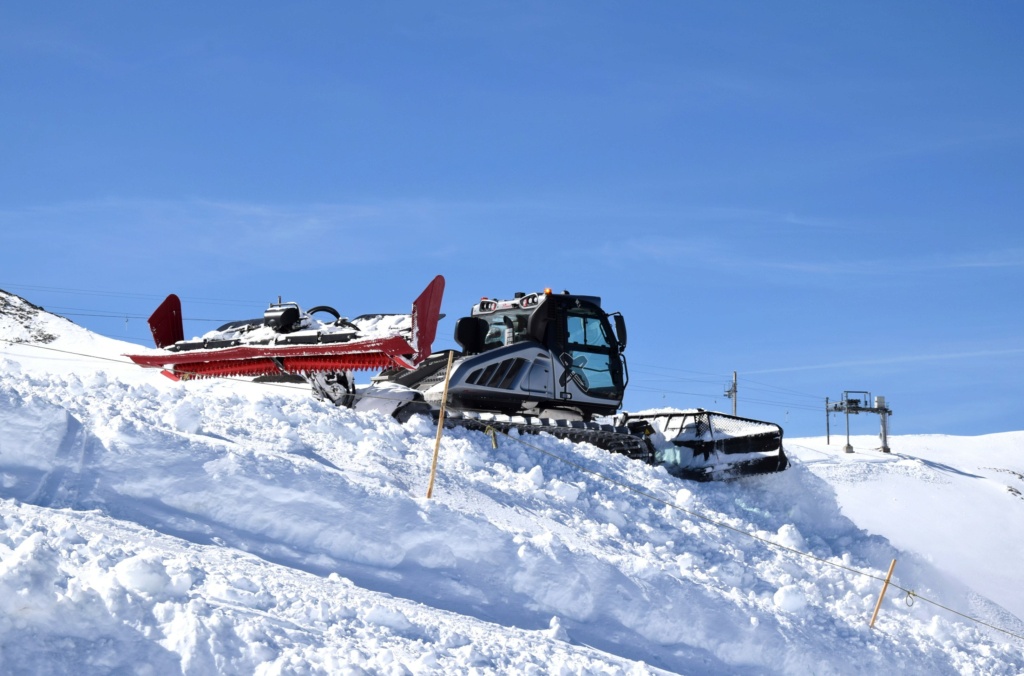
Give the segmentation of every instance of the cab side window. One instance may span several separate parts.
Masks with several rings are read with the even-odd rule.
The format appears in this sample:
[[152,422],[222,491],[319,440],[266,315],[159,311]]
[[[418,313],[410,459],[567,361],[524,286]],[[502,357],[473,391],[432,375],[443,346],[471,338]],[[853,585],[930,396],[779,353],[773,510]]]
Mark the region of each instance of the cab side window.
[[528,313],[501,312],[486,317],[488,328],[484,343],[487,350],[519,342],[526,336],[527,328]]
[[568,342],[571,344],[610,348],[611,344],[605,331],[605,327],[599,318],[570,314],[567,319]]

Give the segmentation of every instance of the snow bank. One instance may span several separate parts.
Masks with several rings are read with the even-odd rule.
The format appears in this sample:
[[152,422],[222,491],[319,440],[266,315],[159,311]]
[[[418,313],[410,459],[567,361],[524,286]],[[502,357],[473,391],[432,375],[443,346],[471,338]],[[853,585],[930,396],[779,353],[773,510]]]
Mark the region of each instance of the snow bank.
[[[434,501],[424,499],[435,429],[422,418],[403,425],[378,413],[335,409],[302,391],[236,381],[173,383],[150,372],[83,358],[46,362],[24,344],[0,350],[0,672],[104,673],[132,669],[153,673],[689,673],[1020,673],[1022,654],[1006,637],[893,594],[874,632],[866,628],[879,583],[826,564],[832,562],[882,575],[892,557],[900,559],[900,575],[922,596],[1000,616],[1000,625],[1020,623],[968,578],[930,561],[924,548],[900,549],[884,530],[866,531],[836,482],[808,457],[783,474],[710,485],[683,483],[663,471],[600,450],[545,437],[500,440],[497,450],[483,434],[455,429],[444,438]],[[56,338],[68,349],[99,348],[88,334]],[[540,452],[537,448],[608,476],[615,484]],[[800,559],[768,542],[812,553],[818,560]],[[638,487],[663,502],[626,490],[621,484]]]
[[[878,437],[852,437],[856,452],[850,455],[840,451],[845,440],[828,445],[824,438],[793,440],[788,446],[790,454],[802,460],[808,470],[831,484],[842,512],[869,532],[881,534],[900,549],[918,554],[952,577],[970,581],[971,588],[1001,605],[1018,617],[1024,617],[1024,585],[1020,584],[1019,562],[1024,560],[1024,454],[1024,431],[967,437],[936,435],[915,435],[894,437],[890,454],[880,453]],[[989,609],[983,612],[994,618],[1003,612]],[[976,599],[972,606],[984,606]],[[1017,621],[1011,622],[1020,629],[1024,629]]]

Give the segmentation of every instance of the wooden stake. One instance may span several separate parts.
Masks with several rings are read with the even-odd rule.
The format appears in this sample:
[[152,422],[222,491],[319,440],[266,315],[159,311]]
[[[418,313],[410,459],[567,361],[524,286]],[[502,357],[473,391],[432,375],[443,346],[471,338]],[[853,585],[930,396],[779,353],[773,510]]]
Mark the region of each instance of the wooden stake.
[[434,486],[439,453],[439,448],[442,437],[445,418],[445,411],[448,392],[450,373],[454,356],[454,351],[450,351],[449,357],[445,373],[445,378],[442,398],[439,413],[438,426],[433,454],[432,464],[426,497],[431,500]]
[[893,574],[896,563],[896,559],[893,559],[889,568],[888,573],[885,579],[884,584],[874,610],[869,627],[869,628],[873,628],[878,615],[886,592]]

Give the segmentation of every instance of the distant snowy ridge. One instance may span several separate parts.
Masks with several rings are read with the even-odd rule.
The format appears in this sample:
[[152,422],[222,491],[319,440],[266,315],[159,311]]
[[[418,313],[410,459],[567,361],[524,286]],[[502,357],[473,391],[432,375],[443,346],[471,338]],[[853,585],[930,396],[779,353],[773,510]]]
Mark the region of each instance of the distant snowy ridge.
[[[47,324],[58,323],[61,318],[46,312],[40,307],[33,304],[19,296],[0,290],[0,329],[4,338],[16,342],[29,342],[41,344],[49,343],[55,340],[57,336],[47,330]],[[61,326],[58,332],[63,332],[67,327]],[[66,323],[71,324],[69,320],[64,319]]]
[[[336,409],[295,390],[231,381],[176,383],[127,363],[107,361],[134,349],[38,311],[30,324],[0,315],[0,370],[0,672],[7,673],[444,673],[838,673],[1015,674],[1024,670],[1022,647],[1005,636],[892,593],[873,632],[866,627],[880,587],[876,581],[790,554],[637,494],[551,457],[558,456],[743,532],[880,576],[898,558],[897,579],[919,593],[1023,634],[1018,602],[980,589],[975,575],[960,575],[956,553],[930,554],[931,543],[909,539],[927,523],[908,523],[891,533],[892,495],[914,495],[919,516],[937,511],[941,500],[969,515],[979,504],[996,511],[1021,503],[1010,491],[1024,468],[1012,445],[1024,435],[992,440],[991,476],[967,467],[954,450],[963,439],[928,440],[947,471],[898,452],[915,438],[893,437],[894,456],[842,455],[815,440],[790,441],[795,466],[780,474],[715,484],[689,484],[629,458],[544,436],[527,439],[550,456],[503,437],[495,450],[486,436],[464,430],[445,432],[434,501],[424,499],[435,428],[422,418],[403,426],[383,415]],[[1006,551],[993,515],[984,513],[973,544],[997,564]],[[36,330],[55,335],[47,346],[106,359],[50,354],[14,339]]]

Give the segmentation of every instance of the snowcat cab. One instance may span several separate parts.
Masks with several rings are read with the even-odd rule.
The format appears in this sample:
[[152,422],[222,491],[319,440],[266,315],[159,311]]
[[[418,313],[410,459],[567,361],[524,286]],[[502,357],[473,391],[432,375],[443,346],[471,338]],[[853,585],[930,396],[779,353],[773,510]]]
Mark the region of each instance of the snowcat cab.
[[[587,420],[593,416],[614,414],[621,405],[626,383],[626,371],[622,354],[623,347],[597,297],[546,292],[517,295],[511,300],[483,299],[471,309],[471,316],[458,319],[454,335],[467,358],[453,374],[448,387],[454,407],[517,413],[527,412],[559,417]],[[617,323],[624,336],[624,325],[620,318]]]

